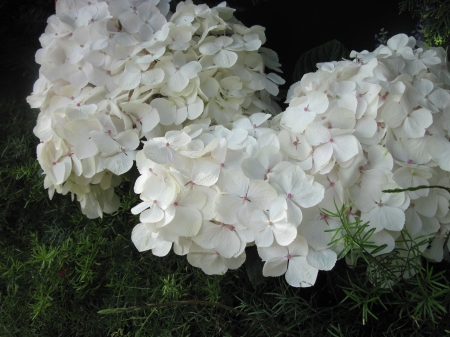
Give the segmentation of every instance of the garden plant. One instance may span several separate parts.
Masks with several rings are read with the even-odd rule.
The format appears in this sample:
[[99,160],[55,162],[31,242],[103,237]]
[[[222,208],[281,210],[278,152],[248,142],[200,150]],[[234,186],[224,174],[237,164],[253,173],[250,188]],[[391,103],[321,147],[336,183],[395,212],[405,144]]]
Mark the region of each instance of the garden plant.
[[[265,29],[260,26],[246,27],[224,2],[214,6],[184,1],[171,8],[168,0],[110,1],[57,0],[56,13],[49,18],[35,58],[41,69],[27,104],[7,100],[0,102],[4,118],[1,136],[2,231],[6,244],[1,246],[0,274],[1,286],[0,327],[6,335],[211,336],[261,335],[274,336],[421,336],[450,334],[449,304],[450,168],[450,76],[446,49],[432,45],[446,44],[424,29],[425,42],[402,33],[385,39],[374,51],[348,51],[335,39],[301,56],[283,106],[278,86],[285,84],[277,53],[265,47]],[[434,4],[443,13],[447,8],[437,0]]]

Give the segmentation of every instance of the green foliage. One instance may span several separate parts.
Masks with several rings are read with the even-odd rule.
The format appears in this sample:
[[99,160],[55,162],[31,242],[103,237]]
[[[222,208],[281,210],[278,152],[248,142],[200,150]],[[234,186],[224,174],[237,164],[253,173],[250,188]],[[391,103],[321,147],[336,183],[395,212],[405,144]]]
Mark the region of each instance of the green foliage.
[[407,11],[412,12],[413,16],[418,18],[422,28],[420,32],[428,46],[441,46],[445,49],[450,46],[450,2],[445,0],[402,0],[399,4],[400,12]]
[[[129,214],[129,209],[138,202],[131,183],[126,181],[117,189],[123,204],[117,212],[102,219],[90,220],[82,215],[76,202],[72,202],[69,196],[55,195],[51,202],[42,186],[43,176],[35,157],[35,147],[38,141],[32,133],[37,113],[24,105],[2,100],[0,105],[1,120],[0,132],[0,336],[142,336],[433,336],[443,336],[450,328],[449,308],[450,304],[450,268],[448,263],[430,264],[417,257],[422,245],[428,243],[427,237],[414,244],[406,232],[397,239],[400,247],[393,253],[372,257],[369,253],[377,250],[361,223],[348,221],[347,207],[328,214],[342,218],[341,238],[336,237],[334,244],[342,246],[347,253],[350,269],[342,258],[331,272],[320,272],[315,287],[297,289],[286,284],[284,278],[260,278],[254,287],[250,281],[252,277],[243,267],[235,271],[229,271],[223,276],[209,276],[188,264],[186,258],[170,254],[162,259],[149,253],[137,253],[130,239],[131,231],[139,219]],[[259,274],[262,264],[255,254],[255,271]],[[252,248],[247,248],[247,255],[252,257]],[[404,279],[404,273],[408,273],[413,277]],[[110,314],[100,316],[99,311]]]
[[320,62],[324,62],[339,61],[344,58],[348,58],[350,53],[340,42],[334,39],[328,42],[317,47],[311,49],[301,55],[296,64],[293,76],[293,83],[297,82],[302,78],[304,74],[311,72],[315,72],[317,69],[316,64]]

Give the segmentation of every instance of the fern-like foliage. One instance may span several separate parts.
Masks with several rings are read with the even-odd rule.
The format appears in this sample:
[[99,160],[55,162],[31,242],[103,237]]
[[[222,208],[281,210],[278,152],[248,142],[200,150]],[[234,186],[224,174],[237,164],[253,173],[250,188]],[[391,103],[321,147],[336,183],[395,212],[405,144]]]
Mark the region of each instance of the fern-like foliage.
[[447,49],[450,45],[450,1],[446,0],[402,0],[399,4],[400,13],[407,11],[412,12],[413,16],[419,18],[418,27],[418,32],[422,40],[426,42],[428,46],[441,46]]

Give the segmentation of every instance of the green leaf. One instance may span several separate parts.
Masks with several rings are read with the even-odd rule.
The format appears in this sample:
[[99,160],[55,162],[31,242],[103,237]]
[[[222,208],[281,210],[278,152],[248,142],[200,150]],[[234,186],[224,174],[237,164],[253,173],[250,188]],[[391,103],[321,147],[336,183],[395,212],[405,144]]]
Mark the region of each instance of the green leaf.
[[263,265],[262,261],[258,254],[256,246],[251,246],[246,252],[247,257],[245,263],[247,274],[254,288],[255,288],[266,280],[262,273]]
[[316,64],[320,62],[324,62],[339,61],[343,58],[349,58],[349,52],[340,42],[335,39],[332,40],[308,51],[301,55],[296,64],[293,76],[293,83],[300,81],[304,74],[311,72],[315,72],[317,69]]

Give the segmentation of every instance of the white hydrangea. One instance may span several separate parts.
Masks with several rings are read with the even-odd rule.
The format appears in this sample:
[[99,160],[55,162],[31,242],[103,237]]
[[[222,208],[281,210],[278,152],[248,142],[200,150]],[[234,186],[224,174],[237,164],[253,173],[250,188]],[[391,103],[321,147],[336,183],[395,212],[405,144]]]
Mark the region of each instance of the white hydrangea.
[[270,100],[284,80],[265,69],[280,71],[277,55],[263,46],[265,39],[263,26],[245,27],[233,17],[233,10],[221,4],[214,8],[181,1],[175,13],[169,13],[168,1],[80,1],[58,0],[56,15],[50,18],[35,60],[41,65],[40,76],[28,101],[31,106],[41,110],[34,132],[41,141],[37,148],[37,156],[45,175],[44,185],[52,196],[54,192],[76,196],[85,214],[91,219],[116,210],[120,203],[113,191],[135,160],[140,174],[133,188],[142,201],[130,210],[141,218],[133,230],[131,239],[139,251],[151,250],[156,256],[166,256],[171,249],[208,274],[222,274],[243,264],[247,245],[256,245],[264,263],[264,276],[285,276],[288,283],[296,288],[314,285],[318,271],[332,269],[344,246],[338,240],[332,246],[329,241],[342,237],[340,220],[329,215],[325,210],[334,211],[336,207],[350,207],[348,215],[352,222],[366,223],[376,245],[387,245],[375,255],[385,254],[405,244],[397,240],[403,230],[413,238],[428,237],[431,245],[422,248],[423,254],[434,261],[441,261],[450,223],[449,207],[450,193],[443,189],[423,189],[390,193],[385,190],[414,188],[420,186],[450,186],[450,106],[449,75],[443,49],[417,47],[414,38],[399,33],[373,52],[351,52],[352,59],[319,64],[316,72],[307,74],[289,89],[286,110],[271,118],[280,109]]
[[[105,200],[95,200],[96,196],[103,199],[105,194],[93,192],[96,184],[90,179],[95,175],[106,172],[120,177],[132,168],[141,139],[152,143],[162,140],[166,132],[176,132],[195,120],[208,119],[214,124],[228,123],[254,112],[275,112],[273,102],[267,98],[269,93],[278,94],[277,84],[266,84],[259,78],[264,76],[266,67],[278,70],[278,58],[274,52],[265,49],[263,58],[258,52],[265,41],[264,28],[259,26],[248,28],[238,24],[231,9],[222,4],[212,9],[204,5],[196,6],[190,1],[180,3],[175,13],[169,13],[169,0],[145,1],[114,0],[80,1],[59,0],[56,5],[56,14],[48,18],[48,25],[40,40],[43,47],[36,54],[36,60],[41,66],[38,80],[28,101],[33,108],[39,108],[40,112],[34,133],[41,141],[37,152],[39,161],[45,173],[50,196],[56,191],[75,194],[81,201],[82,211],[92,217],[115,211],[119,203],[108,204]],[[173,147],[154,148],[146,144],[146,154],[158,164],[167,164]],[[194,156],[200,140],[195,140],[187,150]],[[93,212],[84,200],[92,200],[101,208]],[[273,73],[268,78],[278,84],[285,83]],[[70,180],[72,174],[80,179]]]

